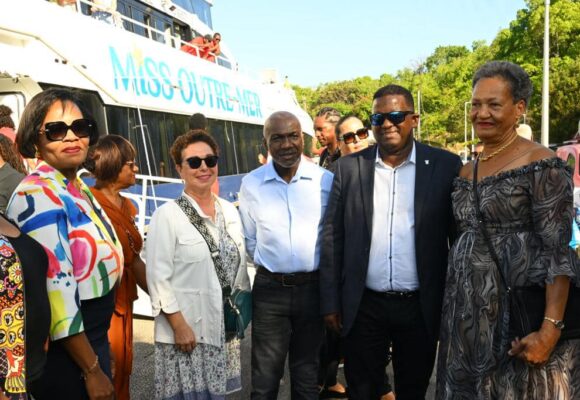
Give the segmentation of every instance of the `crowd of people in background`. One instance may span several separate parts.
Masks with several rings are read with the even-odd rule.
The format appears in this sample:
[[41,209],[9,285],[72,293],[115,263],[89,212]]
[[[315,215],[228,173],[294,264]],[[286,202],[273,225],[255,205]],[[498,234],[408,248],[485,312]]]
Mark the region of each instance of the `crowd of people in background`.
[[[413,134],[420,120],[410,91],[394,83],[381,88],[373,95],[369,127],[356,117],[326,106],[315,115],[313,127],[322,149],[318,165],[304,154],[303,128],[295,114],[277,110],[265,120],[263,135],[269,159],[242,179],[238,208],[215,195],[220,150],[202,114],[193,114],[188,131],[175,139],[170,155],[184,184],[182,196],[157,208],[148,227],[147,247],[135,224],[136,206],[120,193],[135,184],[136,150],[129,141],[117,135],[99,136],[98,126],[81,99],[72,91],[53,87],[36,95],[25,108],[16,132],[9,108],[0,105],[0,301],[0,399],[129,399],[133,352],[133,305],[139,287],[150,295],[155,327],[154,399],[221,399],[241,389],[240,331],[234,333],[224,319],[237,291],[250,292],[248,262],[256,271],[252,289],[251,360],[251,399],[276,399],[287,359],[292,399],[347,398],[358,400],[424,400],[437,357],[436,399],[574,399],[580,397],[580,332],[577,315],[565,315],[566,307],[577,299],[580,271],[576,253],[569,246],[574,219],[571,170],[550,150],[522,136],[518,129],[532,93],[530,78],[519,65],[494,60],[481,66],[472,79],[471,120],[480,143],[473,161],[463,164],[457,155],[416,141]],[[541,320],[516,336],[513,323],[527,311],[513,307],[512,288],[535,288],[545,300]],[[91,188],[77,176],[82,167],[90,171],[96,181]],[[344,362],[346,386],[336,379],[339,363]],[[26,176],[24,158],[38,160]],[[393,386],[385,369],[392,359]]]
[[221,38],[221,34],[216,32],[213,36],[211,35],[196,36],[191,40],[181,46],[181,50],[194,56],[197,56],[211,62],[216,62],[216,57],[221,54],[220,46]]
[[[187,53],[201,58],[216,64],[217,59],[221,54],[221,50],[220,46],[221,40],[221,34],[216,32],[212,35],[208,34],[194,36],[191,40],[182,42],[180,49]],[[117,27],[124,29],[124,22],[121,14],[117,9],[117,0],[91,0],[90,12],[90,16],[95,19]],[[78,4],[77,0],[46,0],[55,2],[62,7],[73,12],[78,12]]]

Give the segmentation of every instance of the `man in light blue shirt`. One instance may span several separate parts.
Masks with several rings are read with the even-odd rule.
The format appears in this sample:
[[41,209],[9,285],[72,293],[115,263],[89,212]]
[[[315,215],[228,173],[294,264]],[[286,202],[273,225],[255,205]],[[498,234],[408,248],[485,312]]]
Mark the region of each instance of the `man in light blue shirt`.
[[333,178],[332,174],[303,157],[303,146],[302,130],[298,120],[293,114],[286,112],[276,112],[269,117],[264,126],[264,138],[266,146],[272,157],[272,161],[253,171],[243,179],[240,195],[240,209],[248,253],[257,267],[253,290],[252,359],[252,399],[276,399],[287,353],[289,354],[292,399],[318,399],[317,371],[319,362],[318,357],[323,331],[323,324],[320,314],[319,302],[318,267],[320,256],[319,236]]

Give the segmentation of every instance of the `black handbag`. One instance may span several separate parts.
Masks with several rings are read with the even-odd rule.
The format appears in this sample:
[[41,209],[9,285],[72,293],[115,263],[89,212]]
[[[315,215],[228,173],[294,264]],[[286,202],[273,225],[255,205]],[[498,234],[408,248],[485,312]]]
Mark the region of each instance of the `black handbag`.
[[222,288],[225,330],[226,334],[226,340],[230,340],[235,337],[242,339],[245,337],[245,330],[249,324],[252,318],[252,295],[250,291],[237,288],[232,292],[231,286],[227,283],[227,279],[219,249],[216,244],[214,239],[208,230],[202,218],[188,200],[183,195],[175,201],[182,210],[187,216],[192,224],[199,232],[205,240],[210,252],[221,288]]
[[[477,188],[477,176],[478,160],[475,159],[473,169],[473,191],[476,215],[478,220],[478,226],[488,247],[492,259],[498,270],[501,282],[504,287],[510,309],[510,317],[509,324],[510,334],[522,338],[535,331],[539,330],[544,320],[546,289],[538,285],[530,286],[510,286],[500,266],[499,258],[491,242],[480,207],[479,194]],[[561,333],[560,340],[580,338],[580,292],[575,285],[570,285],[566,309],[563,321],[565,326]]]

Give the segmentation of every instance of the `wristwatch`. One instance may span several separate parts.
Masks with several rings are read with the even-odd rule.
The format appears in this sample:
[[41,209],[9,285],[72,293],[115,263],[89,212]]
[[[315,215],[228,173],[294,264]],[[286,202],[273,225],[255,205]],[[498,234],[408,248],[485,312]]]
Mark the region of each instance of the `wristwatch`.
[[544,319],[552,323],[556,328],[560,330],[564,329],[565,325],[563,321],[564,320],[558,320],[548,317],[545,316]]

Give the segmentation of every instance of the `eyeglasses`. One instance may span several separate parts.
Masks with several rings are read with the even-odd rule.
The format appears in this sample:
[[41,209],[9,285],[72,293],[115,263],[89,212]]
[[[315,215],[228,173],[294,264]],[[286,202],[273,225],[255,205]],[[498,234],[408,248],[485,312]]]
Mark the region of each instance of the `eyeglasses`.
[[196,157],[191,157],[185,160],[188,164],[191,169],[197,169],[201,167],[201,164],[203,160],[208,168],[212,168],[216,166],[218,161],[219,157],[215,155],[211,155],[209,156],[204,157],[206,158],[202,158],[195,156]]
[[370,116],[371,125],[376,126],[382,126],[385,120],[389,120],[392,124],[397,125],[401,124],[405,119],[407,115],[414,114],[414,111],[396,111],[388,113],[375,113]]
[[44,134],[49,141],[62,141],[67,135],[69,129],[73,131],[78,138],[84,138],[92,136],[96,130],[96,122],[90,119],[83,118],[75,120],[69,125],[62,121],[50,122],[46,123],[43,129],[38,132]]
[[350,144],[355,142],[355,136],[357,137],[359,141],[368,138],[369,134],[367,128],[362,128],[354,132],[349,132],[345,133],[338,138],[339,141],[344,141],[345,144]]
[[130,167],[130,168],[134,168],[136,164],[136,161],[134,160],[130,161],[127,161],[124,163]]

